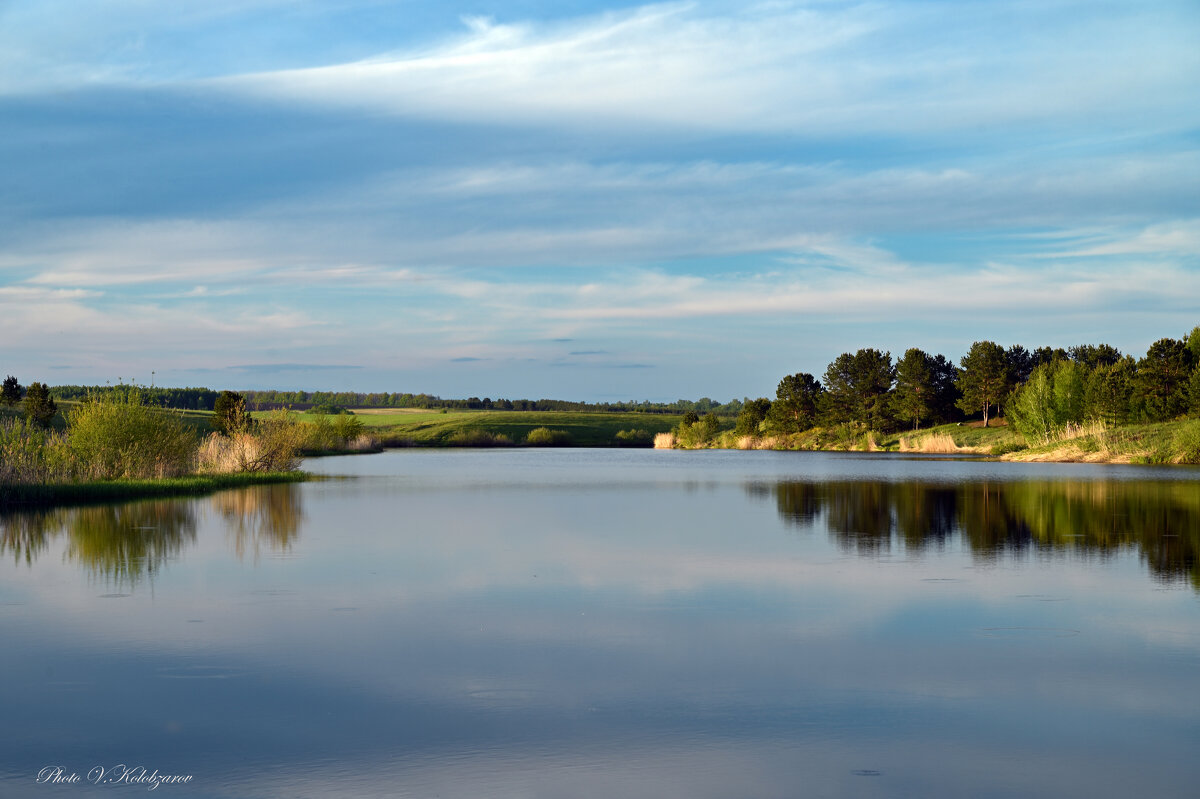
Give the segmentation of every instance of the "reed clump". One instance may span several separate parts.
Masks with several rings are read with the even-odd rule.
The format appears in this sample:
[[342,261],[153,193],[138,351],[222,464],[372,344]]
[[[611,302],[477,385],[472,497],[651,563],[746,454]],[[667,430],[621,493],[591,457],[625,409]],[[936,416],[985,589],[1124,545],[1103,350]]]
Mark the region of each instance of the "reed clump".
[[901,436],[899,446],[901,452],[919,452],[937,454],[949,454],[962,452],[963,448],[958,445],[949,433],[930,433],[922,436]]

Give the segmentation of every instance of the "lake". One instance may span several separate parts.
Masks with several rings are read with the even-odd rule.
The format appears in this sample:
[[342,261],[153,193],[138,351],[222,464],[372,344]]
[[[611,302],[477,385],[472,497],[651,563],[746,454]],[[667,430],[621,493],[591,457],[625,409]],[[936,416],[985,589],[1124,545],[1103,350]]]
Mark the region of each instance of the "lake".
[[1191,797],[1200,777],[1200,472],[1196,469],[1011,463],[853,454],[701,451],[509,449],[417,451],[311,460],[304,467],[336,478],[220,493],[210,497],[16,513],[0,517],[0,796],[315,797]]

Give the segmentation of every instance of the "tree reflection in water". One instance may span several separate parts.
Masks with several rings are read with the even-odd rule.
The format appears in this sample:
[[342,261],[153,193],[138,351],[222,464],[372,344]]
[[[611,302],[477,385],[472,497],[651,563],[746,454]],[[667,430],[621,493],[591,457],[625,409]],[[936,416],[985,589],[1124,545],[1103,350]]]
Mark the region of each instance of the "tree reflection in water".
[[[784,481],[770,486],[780,515],[787,523],[806,527],[824,525],[843,550],[868,555],[883,553],[900,544],[910,552],[942,547],[955,531],[964,538],[974,556],[988,561],[1030,551],[1071,553],[1104,558],[1126,549],[1136,550],[1156,578],[1170,581],[1187,579],[1200,591],[1197,553],[1200,549],[1200,492],[1194,482],[1123,480],[1119,481],[1014,481],[943,483],[865,481]],[[766,496],[766,486],[760,483],[747,486],[751,496]]]
[[263,550],[285,552],[296,542],[303,514],[297,486],[287,484],[255,487],[219,493],[205,500],[184,499],[158,500],[68,508],[27,510],[0,515],[0,555],[11,554],[16,562],[32,565],[59,536],[65,536],[64,559],[80,564],[107,583],[132,588],[144,579],[150,579],[170,560],[178,557],[197,540],[198,510],[209,502],[226,523],[233,547],[239,558],[251,551],[256,559]]
[[212,507],[223,516],[226,523],[226,533],[239,559],[243,559],[249,551],[256,562],[264,550],[276,553],[288,552],[299,534],[300,525],[303,520],[303,510],[298,491],[293,484],[257,486],[238,491],[223,492],[212,497]]

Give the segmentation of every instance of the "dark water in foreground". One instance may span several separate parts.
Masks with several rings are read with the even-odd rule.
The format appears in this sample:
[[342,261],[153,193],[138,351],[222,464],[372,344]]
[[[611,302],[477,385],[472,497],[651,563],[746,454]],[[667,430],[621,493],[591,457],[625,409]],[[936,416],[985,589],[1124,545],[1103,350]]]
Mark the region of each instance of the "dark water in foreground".
[[[922,460],[810,453],[498,450],[405,452],[309,462],[308,468],[359,478],[226,492],[212,497],[0,516],[0,797],[145,795],[151,784],[121,777],[117,765],[191,778],[186,784],[159,784],[150,796],[261,797],[1187,797],[1200,795],[1200,471]],[[75,784],[38,783],[40,769],[58,766]]]

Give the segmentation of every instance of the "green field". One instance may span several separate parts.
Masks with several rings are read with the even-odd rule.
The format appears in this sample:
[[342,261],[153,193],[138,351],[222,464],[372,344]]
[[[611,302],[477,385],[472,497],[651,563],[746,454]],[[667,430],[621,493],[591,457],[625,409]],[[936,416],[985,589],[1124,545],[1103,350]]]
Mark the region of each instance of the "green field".
[[450,446],[470,440],[470,435],[480,433],[505,436],[514,445],[521,445],[530,431],[542,427],[564,431],[569,435],[571,444],[578,446],[613,446],[617,444],[616,434],[623,430],[644,430],[651,434],[667,431],[679,422],[679,415],[628,413],[597,413],[533,411],[446,411],[361,409],[354,412],[386,446]]

